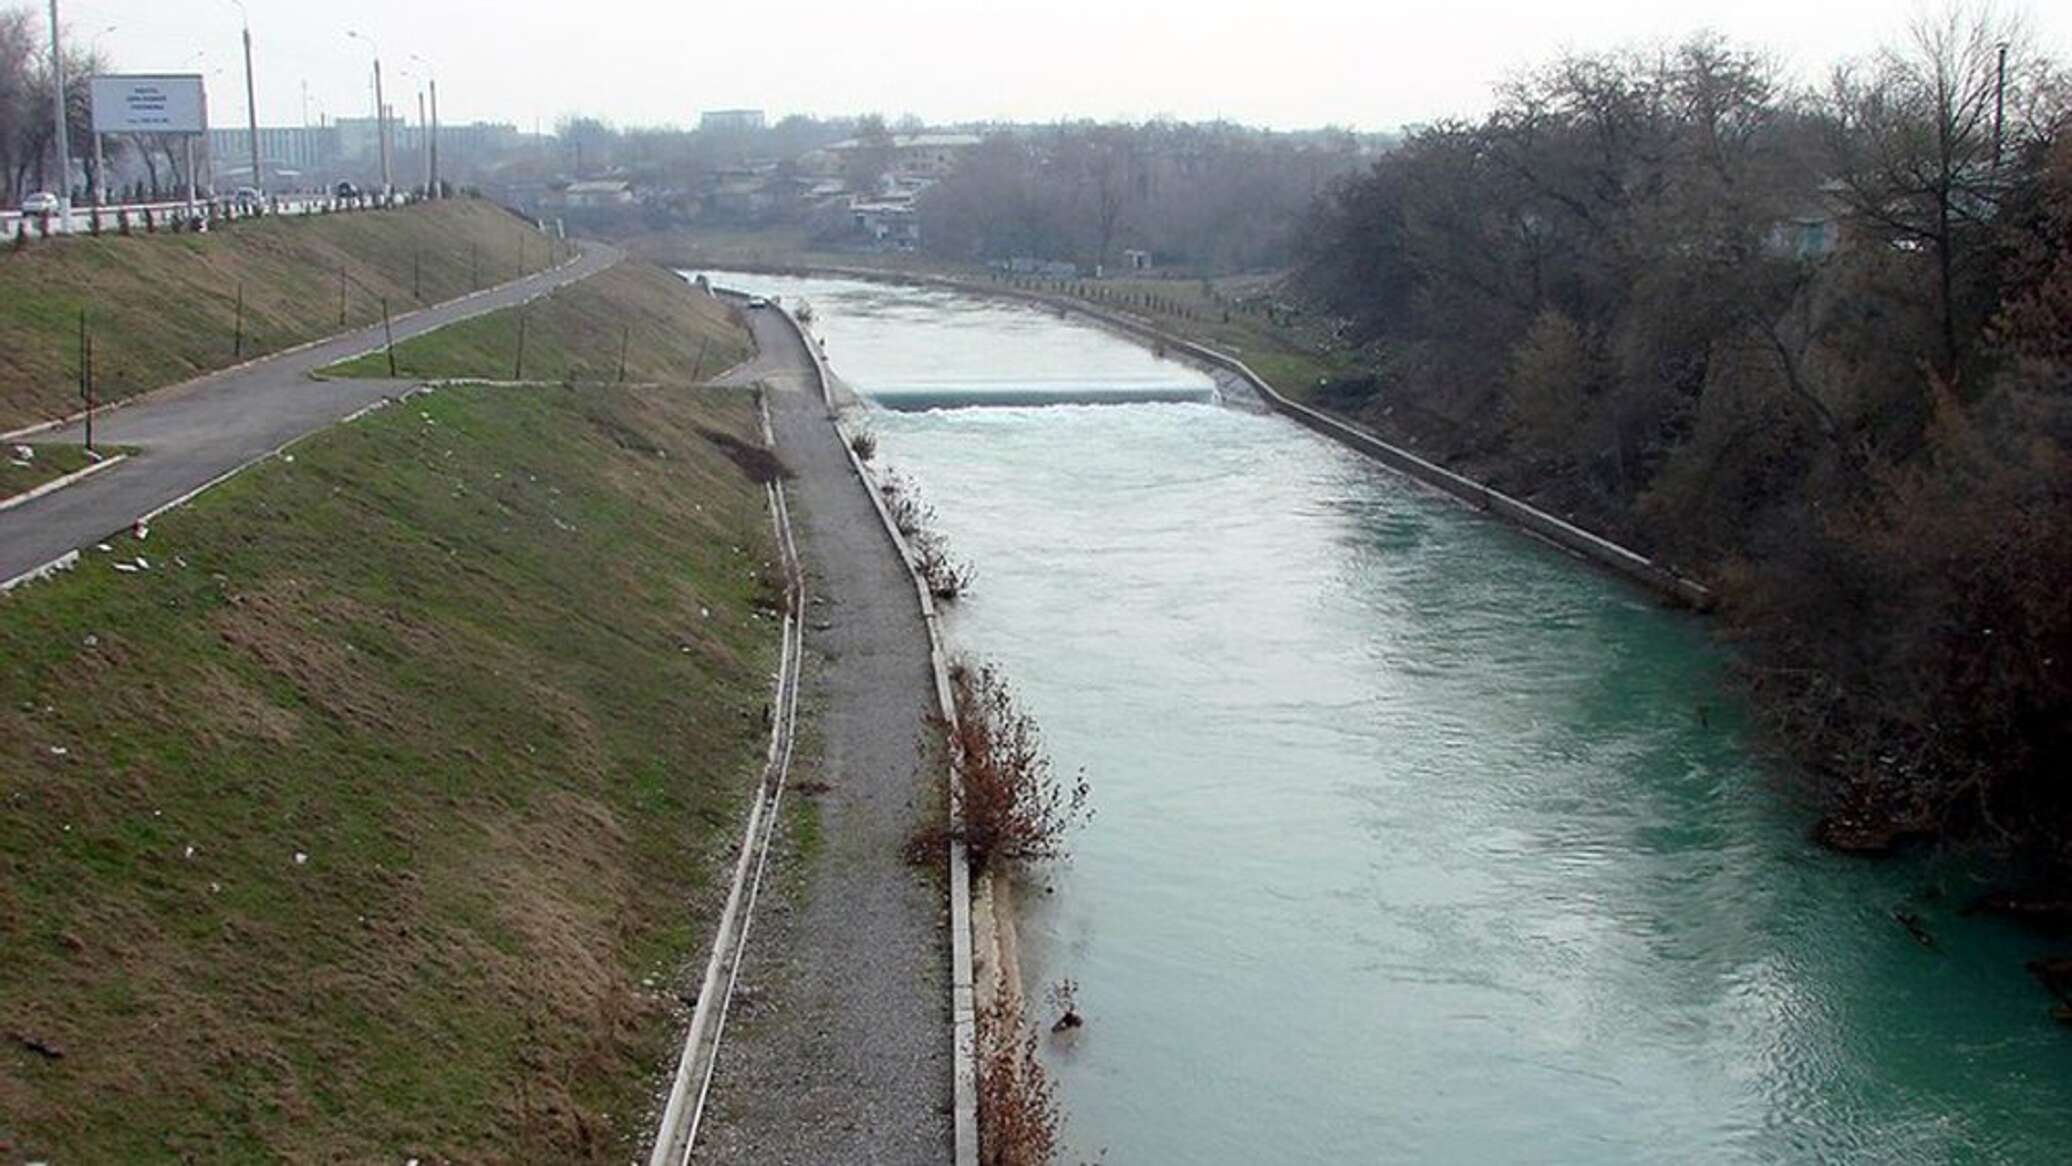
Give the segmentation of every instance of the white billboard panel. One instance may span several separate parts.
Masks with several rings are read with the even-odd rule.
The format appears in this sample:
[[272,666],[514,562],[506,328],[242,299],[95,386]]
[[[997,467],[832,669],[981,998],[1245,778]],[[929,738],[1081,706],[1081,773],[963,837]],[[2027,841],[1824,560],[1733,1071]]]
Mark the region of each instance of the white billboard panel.
[[90,78],[94,129],[98,133],[205,133],[207,128],[205,93],[202,76],[196,75],[98,75]]

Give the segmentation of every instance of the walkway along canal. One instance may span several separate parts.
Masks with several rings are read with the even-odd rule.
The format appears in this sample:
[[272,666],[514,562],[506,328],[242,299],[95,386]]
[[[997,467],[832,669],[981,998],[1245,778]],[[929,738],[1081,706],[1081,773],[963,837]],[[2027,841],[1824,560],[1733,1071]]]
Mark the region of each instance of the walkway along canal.
[[[834,368],[862,395],[930,409],[873,412],[881,462],[912,478],[979,579],[948,624],[957,648],[1000,662],[1041,724],[1060,771],[1088,770],[1098,816],[1074,839],[1074,857],[1020,895],[1023,971],[1032,995],[1074,978],[1086,1028],[1045,1042],[1077,1151],[1119,1163],[2049,1161],[2072,1142],[2072,1046],[2018,966],[2041,947],[2008,925],[1958,914],[1980,887],[1956,861],[1864,862],[1823,853],[1806,841],[1807,812],[1758,761],[1703,623],[1283,420],[1201,402],[1203,378],[1109,335],[1024,307],[883,284],[734,275],[719,282],[811,301]],[[1111,388],[1140,403],[941,408],[1001,401],[1100,399]],[[1894,921],[1895,910],[1920,917],[1932,947]]]

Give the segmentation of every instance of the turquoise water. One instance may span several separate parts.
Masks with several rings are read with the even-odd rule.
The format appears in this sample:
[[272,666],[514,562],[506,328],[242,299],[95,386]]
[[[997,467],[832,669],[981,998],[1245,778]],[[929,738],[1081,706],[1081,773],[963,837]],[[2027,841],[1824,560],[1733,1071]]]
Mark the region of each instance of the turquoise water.
[[[1806,813],[1755,756],[1703,624],[1277,419],[1192,403],[879,412],[880,459],[915,479],[979,581],[949,622],[957,648],[1001,663],[1042,725],[1059,768],[1087,770],[1097,811],[1066,864],[1043,873],[1021,898],[1025,975],[1032,989],[1071,976],[1088,1026],[1044,1044],[1079,1152],[1115,1163],[1574,1162],[2056,1162],[2072,1156],[2072,1044],[2019,964],[2043,948],[2013,928],[1956,914],[1978,886],[1953,863],[1848,861],[1806,844]],[[923,382],[1014,385],[1025,360],[1032,380],[1191,384],[1195,375],[1111,338],[1032,311],[873,285],[736,278],[813,301],[838,372],[872,395]],[[1925,948],[1890,918],[1895,907],[1918,912],[1939,942]]]

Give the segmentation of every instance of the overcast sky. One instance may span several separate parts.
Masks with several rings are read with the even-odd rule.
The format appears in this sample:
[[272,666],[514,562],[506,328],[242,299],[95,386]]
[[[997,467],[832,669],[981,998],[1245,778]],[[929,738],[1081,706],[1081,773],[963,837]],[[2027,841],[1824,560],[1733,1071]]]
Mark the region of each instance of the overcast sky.
[[[1678,38],[1703,27],[1767,48],[1808,78],[1897,36],[1917,6],[1907,0],[1727,0],[1706,4],[1625,0],[1312,0],[1303,4],[1262,0],[736,0],[513,0],[246,0],[253,28],[260,116],[264,124],[301,124],[307,83],[309,118],[371,113],[368,46],[345,35],[353,27],[380,44],[390,104],[413,121],[423,59],[436,65],[444,121],[496,120],[549,127],[564,112],[593,113],[621,125],[695,124],[699,109],[746,106],[782,114],[913,113],[933,122],[998,119],[1217,117],[1284,128],[1338,124],[1373,130],[1485,110],[1494,81],[1568,48],[1589,50]],[[245,109],[235,0],[60,0],[69,35],[95,42],[125,70],[208,72],[212,121],[241,124]],[[2072,40],[2072,3],[2019,7],[2039,45],[2063,59]]]

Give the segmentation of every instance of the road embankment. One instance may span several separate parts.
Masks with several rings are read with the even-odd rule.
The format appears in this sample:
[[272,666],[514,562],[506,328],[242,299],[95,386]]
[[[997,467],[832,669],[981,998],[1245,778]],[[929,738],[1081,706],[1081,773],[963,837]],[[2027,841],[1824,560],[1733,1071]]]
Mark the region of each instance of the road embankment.
[[568,257],[567,247],[545,237],[534,225],[485,200],[456,199],[384,211],[251,220],[204,234],[101,234],[0,253],[0,433],[71,415],[81,408],[82,323],[90,336],[95,397],[107,405],[351,329],[381,324],[384,304],[392,317],[541,271]]
[[516,391],[480,388],[422,394],[316,436],[78,562],[0,603],[0,1115],[13,1152],[53,1160],[569,1161],[632,1156],[652,1131],[639,1114],[684,1011],[670,990],[676,971],[705,947],[736,828],[763,758],[768,675],[776,660],[781,595],[758,461],[741,453],[761,444],[750,394],[656,390]]

